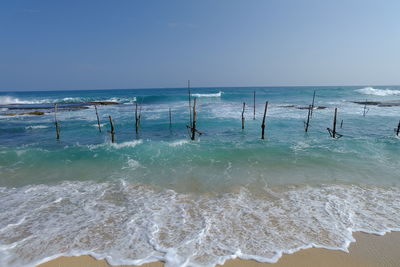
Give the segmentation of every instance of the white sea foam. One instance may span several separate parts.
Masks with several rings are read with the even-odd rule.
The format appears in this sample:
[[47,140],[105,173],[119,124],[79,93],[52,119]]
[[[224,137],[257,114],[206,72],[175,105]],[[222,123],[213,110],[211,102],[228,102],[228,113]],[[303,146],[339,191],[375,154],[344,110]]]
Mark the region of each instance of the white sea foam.
[[[138,145],[143,143],[143,141],[141,140],[134,140],[132,141],[128,141],[120,143],[104,143],[93,145],[84,145],[84,146],[89,148],[87,149],[93,150],[101,148],[113,148],[118,149],[125,148],[134,147]],[[83,145],[77,144],[77,146],[81,146]]]
[[17,104],[38,104],[45,103],[45,100],[30,100],[32,101],[25,100],[21,100],[18,98],[17,98],[10,96],[0,96],[0,105]]
[[194,97],[221,97],[221,96],[223,92],[219,91],[221,92],[216,93],[204,94],[198,93],[190,94]]
[[31,266],[61,255],[76,255],[89,254],[97,258],[106,258],[112,265],[137,264],[160,260],[166,261],[166,266],[213,266],[230,258],[238,257],[266,262],[276,262],[283,253],[292,253],[302,248],[317,247],[347,251],[347,246],[353,241],[352,232],[357,231],[379,234],[392,230],[400,230],[400,189],[343,185],[324,185],[316,187],[265,188],[255,194],[245,188],[230,193],[197,195],[178,193],[172,190],[159,190],[149,186],[122,182],[95,183],[89,182],[67,182],[57,185],[36,185],[19,188],[0,188],[0,200],[3,210],[0,214],[0,266]]
[[169,142],[169,146],[174,147],[181,146],[190,142],[186,139],[181,139],[183,140],[177,140],[170,143]]
[[128,141],[120,143],[111,143],[111,146],[118,149],[123,148],[130,147],[134,147],[142,143],[142,140],[134,140],[132,141]]
[[393,96],[400,95],[400,90],[381,89],[378,89],[371,87],[366,87],[361,89],[355,90],[363,94],[369,95],[382,96]]
[[129,158],[128,159],[126,164],[123,168],[122,166],[122,169],[129,169],[133,170],[138,168],[141,167],[141,164],[137,161],[133,159]]
[[114,97],[107,99],[98,99],[79,97],[74,97],[54,98],[32,99],[20,99],[16,97],[10,96],[0,96],[0,105],[21,104],[40,104],[63,103],[81,103],[91,101],[108,101],[121,103],[128,104],[134,103],[136,101],[136,97],[130,98],[122,98]]
[[136,102],[137,97],[136,99],[136,97],[127,98],[111,97],[111,98],[103,100],[102,101],[116,102],[124,104],[131,104],[135,102]]
[[57,102],[72,103],[76,103],[85,102],[85,99],[80,97],[66,97],[60,100],[58,99],[54,99],[49,103]]
[[50,127],[46,125],[33,125],[31,126],[26,126],[25,129],[44,129]]

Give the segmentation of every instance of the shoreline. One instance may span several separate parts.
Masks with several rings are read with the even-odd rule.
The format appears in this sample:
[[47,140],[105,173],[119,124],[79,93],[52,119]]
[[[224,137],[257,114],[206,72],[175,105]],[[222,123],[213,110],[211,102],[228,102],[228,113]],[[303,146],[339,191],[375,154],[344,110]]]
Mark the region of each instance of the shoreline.
[[[400,253],[397,252],[400,245],[400,232],[389,232],[382,236],[358,232],[352,233],[356,241],[349,245],[349,253],[338,250],[333,250],[321,248],[315,248],[303,249],[292,254],[285,254],[275,263],[262,263],[252,260],[234,259],[228,260],[222,265],[216,266],[231,267],[239,267],[243,266],[250,267],[263,267],[267,266],[276,267],[287,267],[291,266],[302,267],[334,267],[338,266],[345,267],[359,267],[366,266],[370,267],[379,266],[400,266]],[[98,260],[90,256],[83,256],[60,257],[38,265],[35,267],[72,267],[76,266],[95,267],[111,267],[105,260]],[[164,267],[164,262],[155,262],[139,265],[143,267]],[[119,265],[119,267],[126,267],[134,265]]]

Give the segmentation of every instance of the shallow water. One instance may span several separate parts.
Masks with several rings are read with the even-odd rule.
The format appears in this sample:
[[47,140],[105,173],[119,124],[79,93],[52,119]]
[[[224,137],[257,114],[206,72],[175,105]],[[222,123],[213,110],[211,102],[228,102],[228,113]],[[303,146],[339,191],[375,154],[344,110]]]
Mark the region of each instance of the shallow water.
[[[400,87],[367,87],[193,88],[193,96],[197,97],[198,129],[205,134],[190,142],[186,128],[189,118],[186,89],[167,89],[0,93],[0,266],[30,266],[54,256],[90,254],[99,258],[106,257],[111,264],[136,264],[163,259],[170,266],[211,266],[236,256],[270,262],[278,259],[282,253],[312,246],[346,250],[354,230],[382,234],[387,231],[400,229],[400,209],[399,140],[393,132],[400,118],[400,106],[367,106],[367,116],[363,116],[364,106],[351,102],[364,100],[395,103],[400,97]],[[98,106],[103,132],[98,132],[94,107],[73,111],[59,111],[58,116],[61,126],[61,139],[56,141],[52,108],[53,103],[79,103],[89,101],[118,101],[122,105]],[[327,108],[314,110],[309,133],[304,132],[304,121],[309,110],[297,108],[309,106],[315,89],[316,93],[315,105]],[[334,107],[338,108],[338,125],[343,119],[343,127],[337,130],[344,136],[336,140],[330,138],[326,128],[332,127]],[[134,134],[134,101],[142,104],[142,120],[139,135]],[[3,116],[7,113],[25,112],[31,106],[47,112],[42,116]],[[260,128],[265,101],[269,101],[266,123],[266,140],[260,140]],[[116,130],[116,143],[110,143],[108,115],[112,115]],[[247,105],[245,130],[241,130],[241,111],[243,100]],[[253,90],[256,90],[256,117],[253,121]],[[172,126],[169,125],[168,109],[172,110]]]

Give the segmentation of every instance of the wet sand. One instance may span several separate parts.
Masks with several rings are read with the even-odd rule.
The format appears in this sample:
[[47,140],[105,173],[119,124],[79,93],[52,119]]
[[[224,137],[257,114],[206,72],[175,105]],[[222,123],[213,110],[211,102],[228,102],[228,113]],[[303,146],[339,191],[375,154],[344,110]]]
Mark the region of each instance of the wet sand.
[[[400,266],[400,232],[392,232],[382,236],[373,235],[361,233],[355,233],[354,235],[356,242],[351,244],[349,248],[349,253],[338,251],[324,249],[314,248],[299,251],[293,254],[284,255],[278,262],[272,264],[255,262],[257,261],[236,259],[227,261],[222,267],[265,267],[269,266],[274,267],[335,267],[339,266],[344,267],[396,267]],[[110,267],[105,260],[97,260],[89,256],[80,256],[78,257],[61,257],[37,266],[38,267]],[[144,267],[162,267],[164,263],[158,262],[142,265]]]

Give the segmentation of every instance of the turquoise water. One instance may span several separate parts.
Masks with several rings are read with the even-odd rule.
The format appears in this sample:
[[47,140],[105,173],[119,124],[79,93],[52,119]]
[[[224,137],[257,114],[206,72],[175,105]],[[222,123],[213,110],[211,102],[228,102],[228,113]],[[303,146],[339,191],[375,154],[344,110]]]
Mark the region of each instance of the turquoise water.
[[[158,260],[166,261],[168,266],[211,266],[233,257],[249,258],[269,262],[277,261],[282,253],[289,253],[311,246],[346,250],[354,230],[382,234],[388,231],[400,229],[400,178],[399,139],[394,132],[400,118],[400,87],[377,86],[373,87],[192,88],[192,95],[197,101],[197,127],[203,134],[195,141],[190,140],[186,126],[189,120],[187,89],[108,90],[45,92],[0,92],[0,266],[32,266],[55,256],[90,254],[98,258],[105,258],[112,264],[136,264]],[[308,109],[298,109],[309,105],[316,90],[315,106],[324,107],[314,110],[308,134],[303,131]],[[99,134],[94,107],[87,101],[117,101],[119,105],[97,106],[103,131]],[[338,131],[344,137],[332,140],[326,128],[332,126],[334,110],[338,109]],[[53,103],[59,103],[60,141],[55,139]],[[140,133],[135,133],[134,102],[142,104]],[[269,102],[266,123],[266,139],[261,141],[261,123],[265,100]],[[28,112],[34,108],[46,113],[42,116],[22,115],[9,117],[5,114]],[[116,142],[111,144],[109,114],[115,123]],[[363,116],[364,106],[352,102],[367,100],[381,103],[367,106],[367,115]],[[245,129],[241,129],[242,102],[246,102]],[[256,115],[253,121],[253,91],[256,92]],[[88,109],[68,110],[71,106],[84,106]],[[172,125],[169,124],[169,108],[172,113]]]

